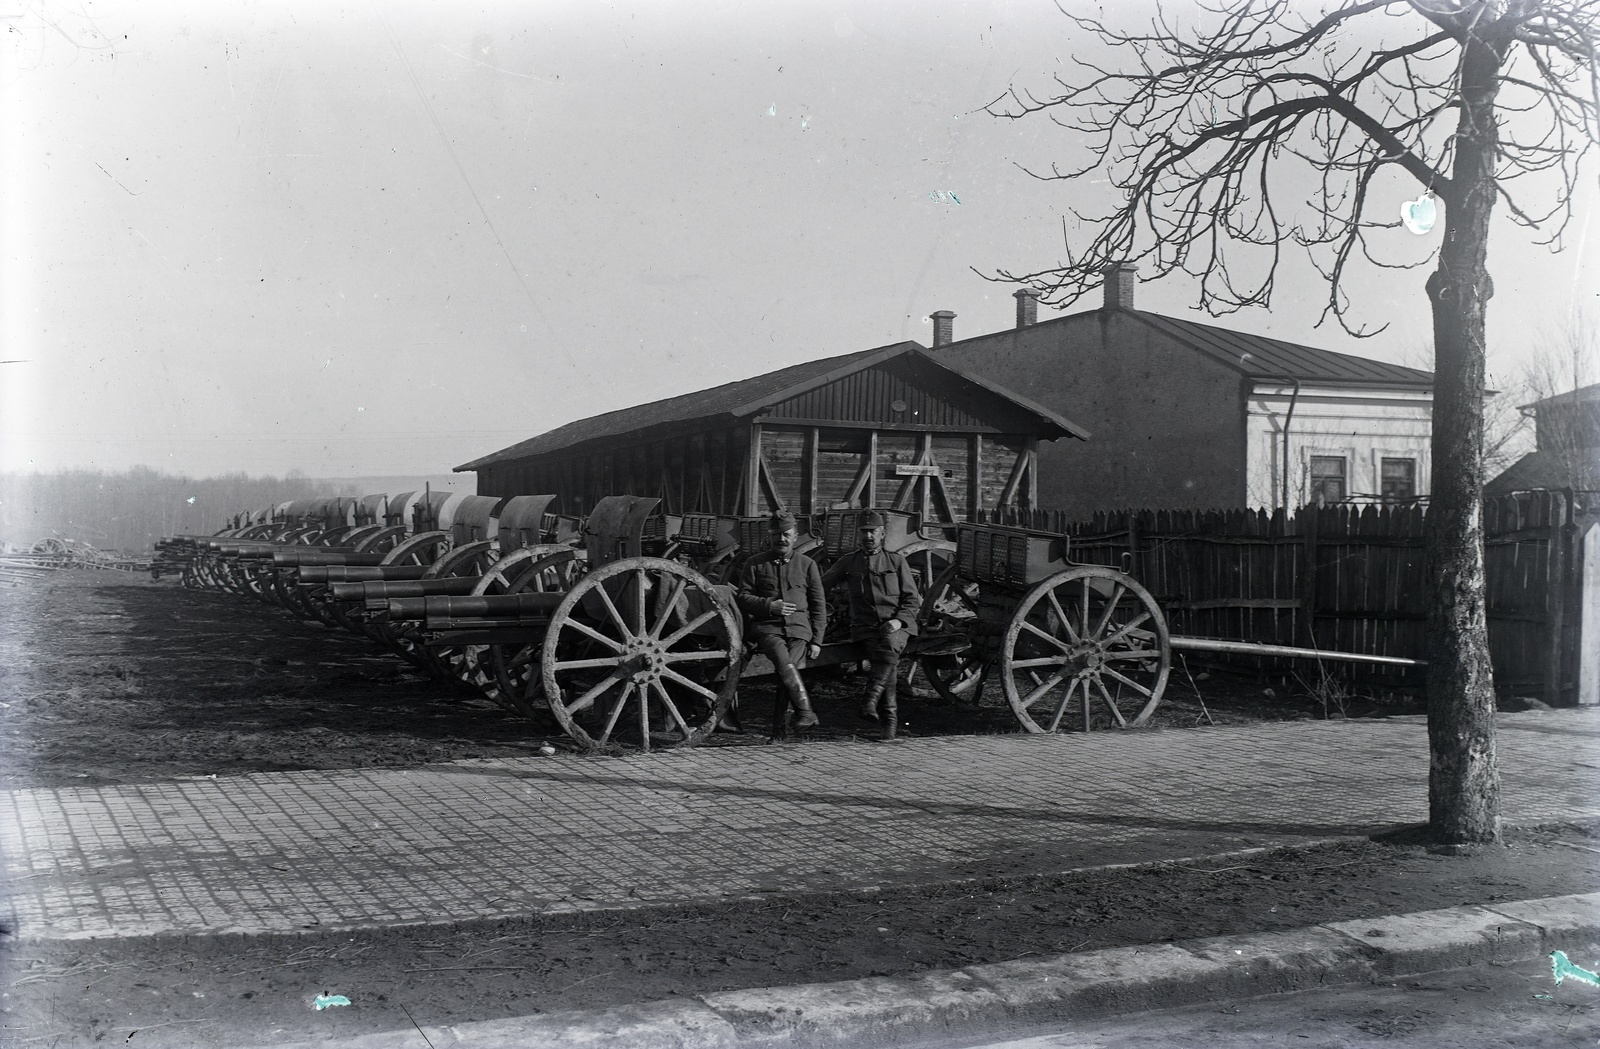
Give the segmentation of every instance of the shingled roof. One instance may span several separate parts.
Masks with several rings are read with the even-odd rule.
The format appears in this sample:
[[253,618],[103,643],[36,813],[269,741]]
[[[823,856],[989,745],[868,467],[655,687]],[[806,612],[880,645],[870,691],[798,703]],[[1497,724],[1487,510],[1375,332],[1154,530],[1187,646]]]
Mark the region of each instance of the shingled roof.
[[454,468],[457,472],[477,470],[491,464],[554,452],[593,440],[629,435],[669,425],[723,419],[730,421],[763,413],[767,406],[908,353],[1012,402],[1060,428],[1063,434],[1087,439],[1087,431],[1037,403],[935,357],[917,342],[908,341],[854,353],[811,361],[715,387],[580,419]]
[[1153,313],[1127,309],[1120,311],[1254,380],[1294,379],[1332,384],[1432,388],[1433,376],[1430,372]]

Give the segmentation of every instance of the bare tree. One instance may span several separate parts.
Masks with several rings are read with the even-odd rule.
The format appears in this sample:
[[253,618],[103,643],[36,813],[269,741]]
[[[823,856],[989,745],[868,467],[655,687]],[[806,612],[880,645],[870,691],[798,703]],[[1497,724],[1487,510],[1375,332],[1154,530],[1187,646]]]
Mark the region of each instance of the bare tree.
[[[1199,278],[1201,305],[1217,314],[1269,302],[1285,244],[1308,252],[1330,289],[1324,312],[1354,334],[1374,333],[1355,319],[1347,276],[1358,266],[1436,266],[1426,284],[1434,328],[1433,480],[1428,539],[1431,596],[1429,626],[1430,829],[1439,840],[1465,843],[1499,839],[1499,783],[1495,765],[1494,692],[1487,642],[1481,515],[1486,304],[1493,291],[1486,260],[1490,219],[1497,205],[1558,249],[1580,173],[1577,165],[1596,139],[1600,79],[1595,22],[1600,0],[1331,0],[1310,16],[1305,0],[1215,0],[1185,26],[1161,10],[1146,32],[1117,31],[1098,19],[1064,12],[1078,28],[1121,56],[1115,68],[1078,61],[1076,78],[1060,76],[1046,95],[1014,89],[990,105],[990,113],[1015,120],[1043,114],[1087,143],[1081,163],[1032,173],[1043,179],[1073,181],[1088,196],[1107,181],[1121,201],[1099,215],[1079,215],[1085,240],[1052,269],[995,276],[1033,285],[1052,306],[1070,302],[1099,283],[1105,267],[1133,260],[1150,265],[1156,278],[1178,270]],[[1406,216],[1421,231],[1441,209],[1445,233],[1435,254],[1421,249],[1423,239],[1400,233],[1396,207],[1406,187],[1419,195]]]
[[1571,396],[1596,382],[1595,361],[1600,358],[1600,338],[1593,313],[1578,312],[1554,332],[1541,336],[1524,373],[1522,404],[1536,416],[1537,452],[1552,468],[1554,486],[1587,491],[1600,490],[1600,462],[1596,461],[1600,406],[1595,397]]

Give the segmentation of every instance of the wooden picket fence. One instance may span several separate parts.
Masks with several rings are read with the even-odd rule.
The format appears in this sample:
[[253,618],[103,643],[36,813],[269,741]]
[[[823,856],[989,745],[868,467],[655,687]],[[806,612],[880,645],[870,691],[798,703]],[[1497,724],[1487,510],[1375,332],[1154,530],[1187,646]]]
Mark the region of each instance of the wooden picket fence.
[[[1415,506],[1334,506],[1296,511],[1121,511],[1076,521],[1055,510],[986,512],[983,520],[1068,535],[1073,561],[1111,565],[1129,570],[1161,603],[1173,634],[1427,659],[1425,624],[1428,598],[1424,543],[1425,509]],[[1580,659],[1580,609],[1584,603],[1581,530],[1596,520],[1568,491],[1537,491],[1498,497],[1487,501],[1484,514],[1490,647],[1497,688],[1507,694],[1534,697],[1556,706],[1578,703],[1580,667],[1594,662]],[[1349,663],[1340,673],[1372,685],[1417,689],[1421,674]],[[1282,671],[1287,662],[1236,656],[1233,660]]]

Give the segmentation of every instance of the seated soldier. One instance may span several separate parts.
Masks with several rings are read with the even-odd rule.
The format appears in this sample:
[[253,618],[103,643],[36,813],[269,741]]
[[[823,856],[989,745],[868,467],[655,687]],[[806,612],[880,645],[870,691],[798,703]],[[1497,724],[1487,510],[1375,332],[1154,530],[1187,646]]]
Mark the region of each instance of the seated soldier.
[[860,714],[867,719],[879,722],[881,705],[881,739],[894,740],[897,734],[897,684],[898,662],[917,626],[916,619],[921,606],[921,593],[915,576],[905,558],[884,548],[886,521],[881,513],[870,512],[862,516],[859,527],[860,546],[832,565],[822,579],[825,588],[844,578],[848,580],[852,639],[864,644],[873,669]]
[[788,735],[790,713],[798,714],[794,728],[807,728],[819,724],[797,667],[802,657],[817,658],[827,618],[826,596],[819,569],[811,558],[794,550],[799,536],[794,516],[780,511],[769,522],[770,548],[747,559],[739,574],[737,603],[747,617],[746,636],[772,664],[779,678],[774,701],[773,739]]

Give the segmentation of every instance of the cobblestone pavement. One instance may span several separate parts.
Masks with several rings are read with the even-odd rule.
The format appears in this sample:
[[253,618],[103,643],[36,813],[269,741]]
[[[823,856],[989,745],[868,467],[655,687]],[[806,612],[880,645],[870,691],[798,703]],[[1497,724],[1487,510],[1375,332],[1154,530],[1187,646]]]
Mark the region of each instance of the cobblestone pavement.
[[[702,902],[759,894],[879,886],[977,876],[1055,871],[1315,840],[1422,822],[1426,815],[1426,729],[1420,717],[1376,721],[1271,723],[1240,727],[1085,735],[944,737],[888,744],[838,743],[703,750],[614,759],[563,757],[464,761],[418,769],[270,773],[116,786],[11,791],[0,796],[6,925],[24,937],[61,938],[356,928],[658,903]],[[1600,816],[1600,710],[1501,715],[1499,746],[1505,819],[1521,824]]]

